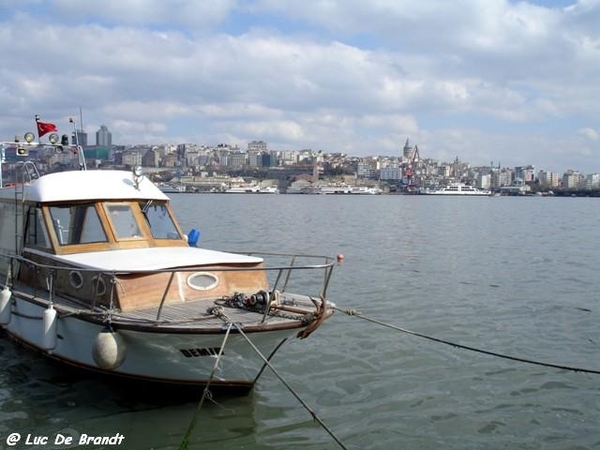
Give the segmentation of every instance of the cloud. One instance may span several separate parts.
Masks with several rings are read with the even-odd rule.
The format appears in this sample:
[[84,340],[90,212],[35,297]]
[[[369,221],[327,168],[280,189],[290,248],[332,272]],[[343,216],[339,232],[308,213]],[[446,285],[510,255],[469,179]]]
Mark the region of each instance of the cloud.
[[580,130],[579,131],[581,135],[588,139],[592,141],[600,141],[600,131],[587,127],[589,128],[584,128]]
[[[63,123],[82,108],[86,125],[108,124],[117,144],[190,141],[232,139],[242,147],[255,138],[268,141],[270,148],[317,148],[357,155],[380,154],[399,155],[407,136],[431,157],[468,160],[479,164],[501,159],[508,165],[537,164],[559,171],[576,155],[580,171],[598,171],[597,140],[591,137],[599,116],[600,32],[600,1],[582,0],[565,7],[501,0],[478,1],[472,0],[410,2],[406,0],[341,1],[249,0],[206,2],[175,0],[108,0],[101,5],[73,0],[26,0],[4,2],[0,7],[0,99],[3,109],[0,133],[13,137],[17,128],[28,126],[34,114]],[[589,150],[580,154],[569,148],[573,142],[584,143]]]

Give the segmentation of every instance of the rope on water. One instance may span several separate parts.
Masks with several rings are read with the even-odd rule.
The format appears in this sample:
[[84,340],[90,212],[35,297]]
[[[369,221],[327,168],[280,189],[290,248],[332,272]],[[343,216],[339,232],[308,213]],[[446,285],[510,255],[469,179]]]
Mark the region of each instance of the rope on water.
[[206,398],[212,399],[212,395],[209,390],[210,384],[218,367],[224,349],[231,329],[233,324],[229,323],[223,342],[221,346],[208,380],[203,391],[203,394],[198,404],[194,414],[190,423],[187,429],[182,442],[180,445],[179,450],[187,450],[188,448],[189,440],[192,432],[195,427],[198,415],[201,408]]
[[313,418],[334,440],[342,449],[347,450],[344,444],[337,437],[308,405],[293,389],[281,376],[274,368],[269,361],[260,351],[242,330],[240,326],[234,323],[233,324],[248,343],[258,355],[284,385],[304,407],[309,412]]
[[589,369],[544,362],[523,358],[508,355],[481,349],[456,343],[428,335],[413,331],[397,326],[369,317],[362,315],[361,311],[353,310],[344,310],[334,306],[334,309],[350,316],[354,316],[369,322],[373,323],[421,338],[466,350],[496,357],[525,363],[547,367],[577,372],[596,374],[600,374],[600,370]]

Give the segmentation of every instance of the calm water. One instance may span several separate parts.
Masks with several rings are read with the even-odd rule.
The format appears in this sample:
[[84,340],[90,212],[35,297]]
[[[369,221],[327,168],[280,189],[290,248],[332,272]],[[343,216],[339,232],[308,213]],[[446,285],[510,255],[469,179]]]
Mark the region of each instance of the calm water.
[[[367,316],[415,331],[486,350],[564,365],[600,370],[599,297],[600,288],[598,239],[600,200],[580,198],[448,198],[417,196],[377,196],[209,195],[173,194],[173,204],[185,231],[195,226],[202,231],[201,244],[209,248],[235,250],[296,251],[330,255],[345,254],[345,262],[335,270],[328,298],[342,308],[357,309]],[[600,375],[571,372],[504,360],[432,342],[338,313],[308,339],[284,346],[272,364],[345,445],[352,449],[587,449],[600,448]],[[150,391],[146,402],[135,399],[101,380],[64,373],[61,369],[1,338],[0,349],[0,449],[9,433],[112,435],[120,431],[125,437],[123,448],[177,449],[196,408],[196,402],[158,403]],[[265,373],[253,392],[245,397],[221,398],[203,405],[192,439],[192,449],[334,449],[338,446],[272,373]]]

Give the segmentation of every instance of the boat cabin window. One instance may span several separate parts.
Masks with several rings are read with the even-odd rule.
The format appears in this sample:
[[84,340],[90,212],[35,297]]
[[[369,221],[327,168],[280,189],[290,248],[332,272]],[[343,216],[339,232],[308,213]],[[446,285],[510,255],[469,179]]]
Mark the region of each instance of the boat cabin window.
[[53,206],[49,208],[53,227],[59,243],[61,245],[85,244],[99,242],[107,242],[107,237],[101,223],[96,210],[93,204],[82,204],[84,205],[58,206]]
[[33,207],[29,209],[28,216],[26,238],[26,245],[30,247],[39,247],[47,249],[51,247],[50,239],[46,227],[45,228],[41,208],[38,207],[34,208]]
[[149,201],[140,203],[140,207],[151,231],[152,235],[155,239],[182,239],[165,204]]
[[113,229],[118,239],[142,238],[142,234],[133,212],[129,204],[107,204],[106,208],[112,224]]

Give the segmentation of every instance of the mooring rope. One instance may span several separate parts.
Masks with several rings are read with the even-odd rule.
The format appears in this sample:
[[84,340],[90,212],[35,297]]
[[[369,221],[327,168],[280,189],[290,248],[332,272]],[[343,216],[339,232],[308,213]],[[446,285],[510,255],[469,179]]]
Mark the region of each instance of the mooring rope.
[[203,394],[198,404],[191,421],[187,429],[182,442],[180,445],[179,450],[187,450],[191,433],[195,427],[198,415],[203,405],[205,399],[207,398],[212,399],[211,394],[209,390],[210,384],[218,367],[224,349],[231,329],[233,324],[229,323],[223,342],[220,348],[214,365],[204,389]]
[[466,350],[505,359],[541,366],[577,372],[596,374],[600,374],[600,370],[589,369],[544,362],[508,355],[464,345],[421,333],[413,331],[397,326],[369,317],[362,315],[361,311],[353,310],[344,310],[334,306],[334,309],[345,314],[359,318],[369,322],[373,323],[421,338]]
[[309,413],[313,418],[334,440],[342,449],[347,450],[344,444],[340,440],[328,427],[322,420],[280,375],[270,363],[269,361],[260,351],[243,331],[241,327],[235,322],[234,326],[264,362],[284,385]]

